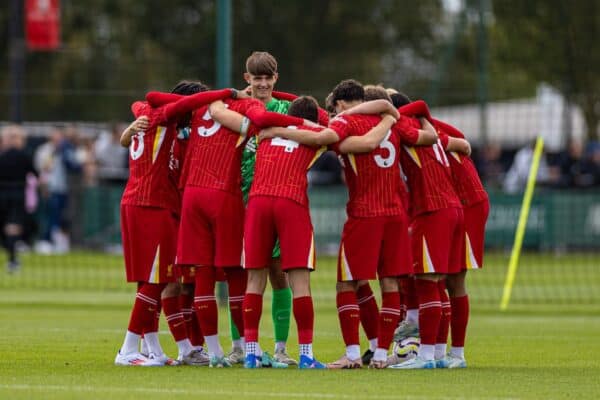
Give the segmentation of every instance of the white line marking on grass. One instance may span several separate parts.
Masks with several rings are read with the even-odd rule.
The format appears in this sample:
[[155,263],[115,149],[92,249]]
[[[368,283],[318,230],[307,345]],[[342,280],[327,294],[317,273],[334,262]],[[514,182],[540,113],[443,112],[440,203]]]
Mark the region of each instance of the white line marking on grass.
[[[143,393],[164,394],[219,395],[235,397],[264,397],[287,398],[312,398],[335,399],[356,399],[357,395],[322,393],[315,392],[299,393],[288,392],[284,393],[268,392],[228,391],[220,390],[208,390],[200,388],[189,389],[147,388],[132,388],[81,386],[55,385],[2,384],[0,384],[0,389],[19,390],[46,391],[85,392],[126,393]],[[500,397],[485,397],[477,396],[473,397],[425,396],[420,396],[402,395],[401,397],[406,400],[424,400],[428,399],[451,400],[485,399],[488,400],[519,400],[516,398]],[[373,395],[360,394],[360,398],[365,399],[398,399],[398,395],[373,394]]]

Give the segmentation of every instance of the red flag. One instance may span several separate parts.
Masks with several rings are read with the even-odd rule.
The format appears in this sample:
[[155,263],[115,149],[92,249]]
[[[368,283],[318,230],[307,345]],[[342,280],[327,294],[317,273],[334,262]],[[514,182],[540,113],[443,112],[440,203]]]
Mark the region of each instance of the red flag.
[[60,0],[25,0],[25,22],[26,42],[29,50],[36,50],[43,51],[54,50],[58,48],[60,44]]

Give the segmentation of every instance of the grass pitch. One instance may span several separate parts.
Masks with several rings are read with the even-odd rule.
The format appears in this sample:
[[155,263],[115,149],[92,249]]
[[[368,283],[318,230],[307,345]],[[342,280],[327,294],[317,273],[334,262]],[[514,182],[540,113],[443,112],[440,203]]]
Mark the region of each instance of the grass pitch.
[[[464,370],[403,371],[391,370],[306,371],[290,370],[245,370],[239,367],[223,370],[193,367],[136,368],[113,366],[114,357],[123,339],[134,294],[133,286],[123,289],[119,258],[102,256],[92,263],[110,271],[115,286],[95,285],[88,279],[73,273],[64,289],[54,289],[43,280],[54,279],[61,267],[35,265],[38,275],[26,270],[18,277],[2,275],[0,304],[0,399],[95,399],[111,397],[121,399],[161,399],[198,396],[202,398],[371,399],[595,399],[600,397],[600,361],[600,313],[594,296],[587,305],[532,305],[522,302],[506,313],[500,313],[493,302],[478,303],[478,296],[497,289],[494,268],[474,273],[470,277],[473,308],[467,347],[468,368]],[[316,314],[315,356],[325,362],[337,359],[344,351],[336,314],[334,289],[335,265],[332,258],[319,259],[318,271],[312,275]],[[261,326],[261,343],[265,349],[272,350],[273,341],[270,317],[270,298],[267,290]],[[161,320],[161,341],[168,354],[176,355],[176,348],[167,331],[166,323]],[[226,350],[229,346],[226,312],[221,310],[220,318],[222,343]],[[289,351],[297,357],[295,326],[292,322],[289,341]],[[107,279],[95,269],[84,276],[94,279]],[[15,285],[19,279],[31,279],[28,285]],[[72,256],[93,258],[89,253]]]

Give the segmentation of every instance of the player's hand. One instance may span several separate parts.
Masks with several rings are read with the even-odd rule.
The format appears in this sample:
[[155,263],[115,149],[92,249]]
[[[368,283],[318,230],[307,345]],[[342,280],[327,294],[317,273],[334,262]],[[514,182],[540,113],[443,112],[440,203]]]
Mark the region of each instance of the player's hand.
[[245,89],[237,91],[236,99],[246,99],[251,98],[250,94],[247,91],[248,88]]
[[386,120],[385,119],[389,120],[392,124],[392,125],[396,123],[398,119],[393,115],[386,112],[387,113],[381,114],[382,120]]
[[275,127],[269,127],[271,128],[266,128],[260,131],[258,137],[260,141],[267,139],[273,138],[276,136],[275,131]]
[[130,131],[135,132],[145,131],[149,126],[149,120],[147,116],[141,116],[131,123],[130,128],[129,126]]
[[250,96],[251,96],[252,92],[251,87],[249,84],[245,89],[243,89],[244,92]]

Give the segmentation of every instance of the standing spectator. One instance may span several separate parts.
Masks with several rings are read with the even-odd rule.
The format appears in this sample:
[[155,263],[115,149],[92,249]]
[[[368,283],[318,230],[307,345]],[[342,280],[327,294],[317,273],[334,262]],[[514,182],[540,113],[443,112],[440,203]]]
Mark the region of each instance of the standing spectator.
[[126,182],[128,177],[128,149],[121,146],[120,141],[121,132],[124,130],[125,126],[121,124],[112,124],[110,133],[104,132],[100,135],[94,144],[94,153],[96,158],[98,170],[97,175],[100,183],[102,184],[123,186]]
[[25,220],[25,191],[27,175],[31,173],[35,174],[31,157],[24,151],[25,143],[25,132],[19,125],[10,125],[2,128],[0,135],[0,224],[4,241],[4,246],[8,253],[8,259],[7,268],[8,272],[16,272],[20,267],[16,254],[16,243],[21,237]]
[[64,214],[68,204],[69,190],[68,171],[78,172],[81,168],[77,158],[74,144],[66,138],[64,132],[58,128],[54,128],[50,135],[50,140],[38,148],[35,155],[35,166],[40,172],[40,183],[42,187],[42,191],[47,198],[47,225],[43,236],[44,244],[39,250],[43,251],[64,253],[70,249],[70,241],[68,236],[66,219]]
[[[513,162],[504,179],[504,190],[509,193],[519,193],[524,191],[527,184],[530,169],[532,164],[535,142],[532,142],[519,150],[515,155]],[[537,179],[538,183],[546,183],[549,178],[549,173],[545,155],[543,153],[540,161]]]

